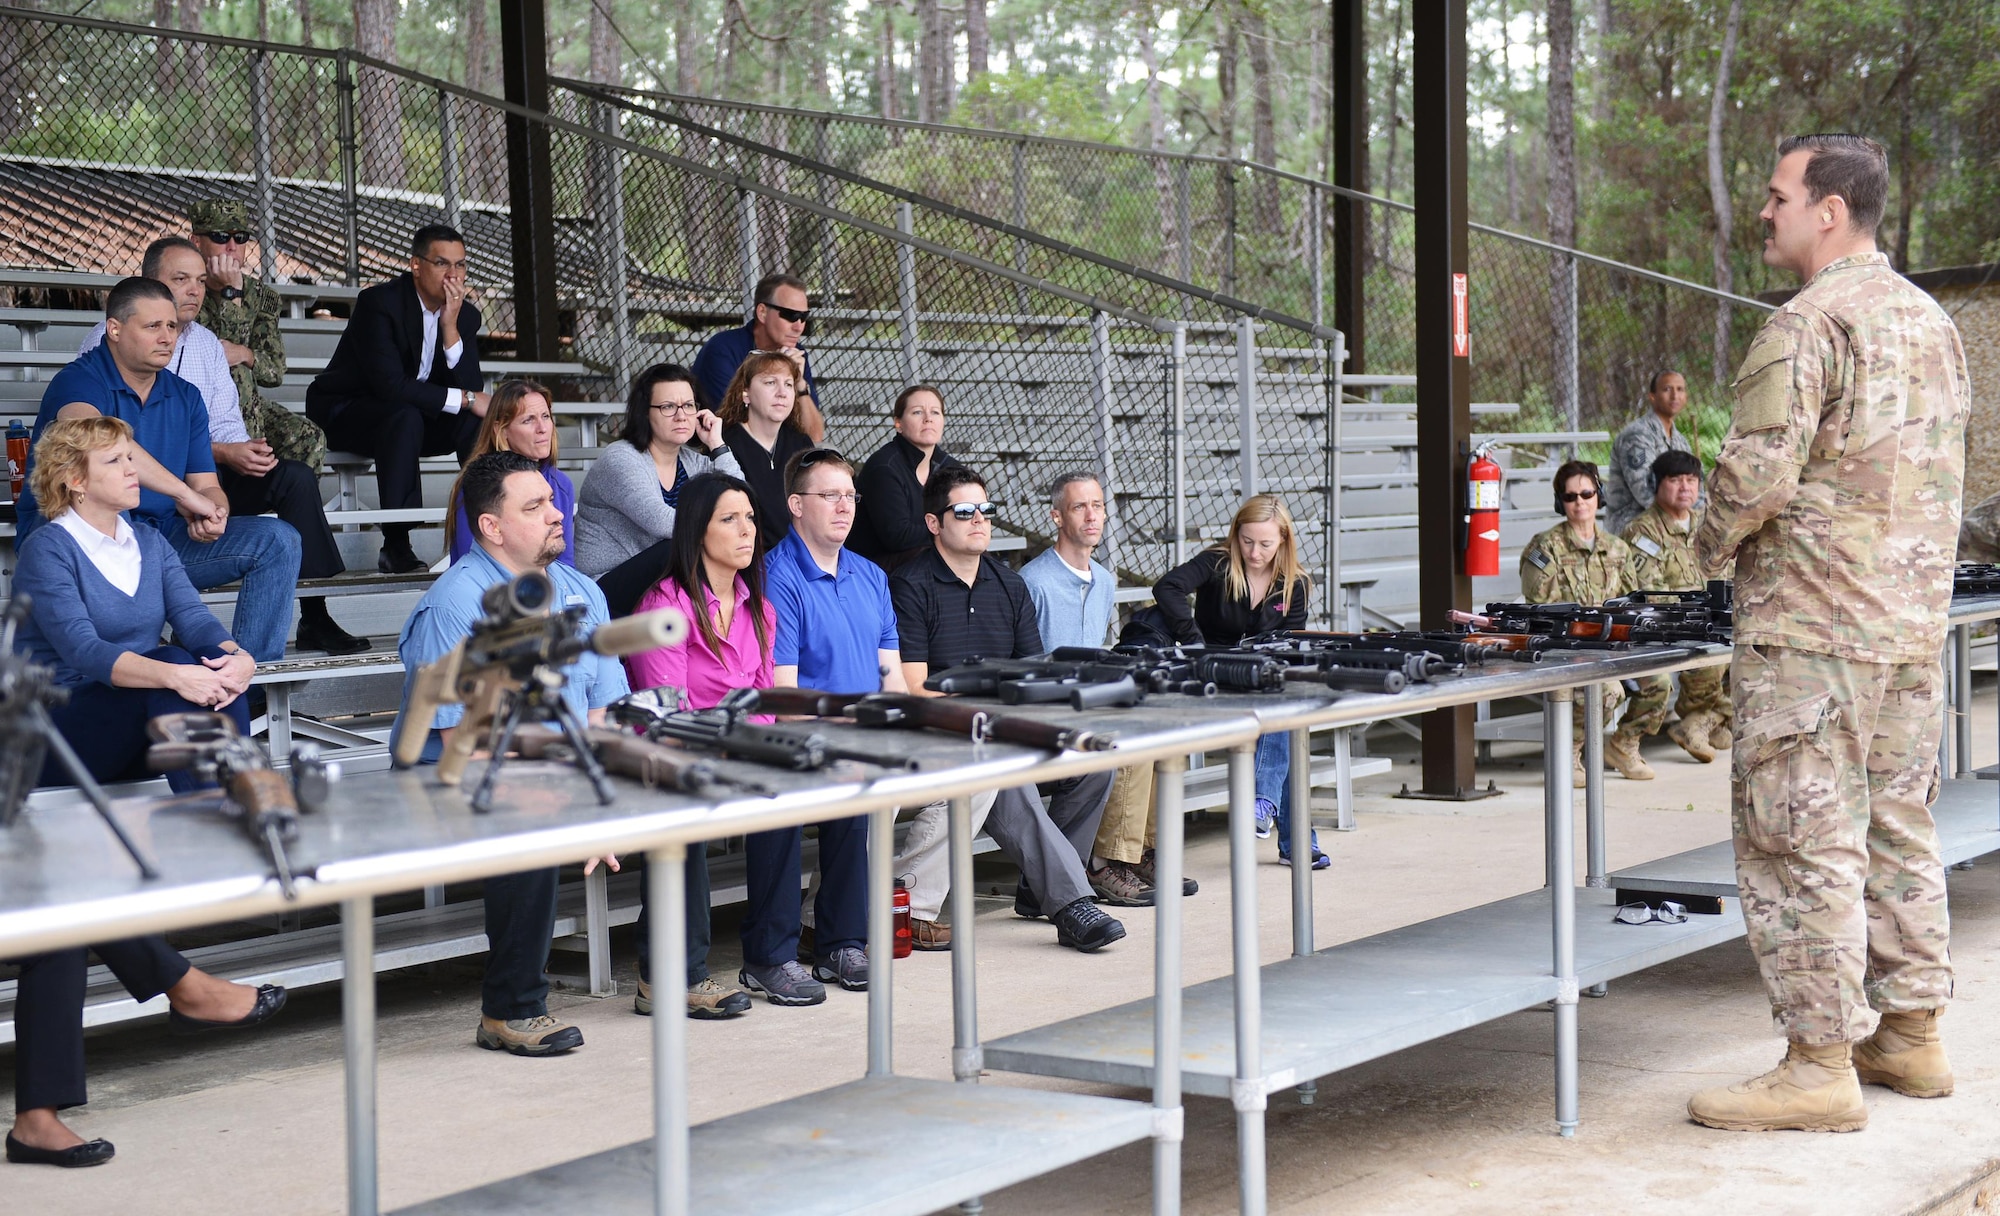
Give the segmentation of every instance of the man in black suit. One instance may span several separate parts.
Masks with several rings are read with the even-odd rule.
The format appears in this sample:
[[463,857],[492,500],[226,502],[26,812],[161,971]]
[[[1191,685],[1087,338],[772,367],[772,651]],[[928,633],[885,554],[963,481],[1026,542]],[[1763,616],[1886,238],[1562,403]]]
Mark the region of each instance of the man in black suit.
[[[374,457],[382,509],[421,508],[420,457],[453,452],[464,462],[491,398],[483,389],[477,346],[480,312],[467,298],[464,237],[447,225],[429,225],[414,234],[408,273],[360,292],[328,368],[311,383],[306,396],[306,414],[324,429],[331,447]],[[384,573],[404,573],[424,568],[409,544],[410,525],[383,525],[383,549],[377,565]]]

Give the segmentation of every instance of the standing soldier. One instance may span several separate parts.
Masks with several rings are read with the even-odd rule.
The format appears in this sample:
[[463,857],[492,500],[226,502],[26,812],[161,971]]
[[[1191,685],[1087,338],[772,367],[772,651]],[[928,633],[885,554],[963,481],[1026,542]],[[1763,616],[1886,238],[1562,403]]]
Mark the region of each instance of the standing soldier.
[[1688,1104],[1693,1119],[1718,1129],[1854,1131],[1868,1123],[1859,1082],[1882,1084],[1913,1097],[1946,1097],[1954,1086],[1936,1023],[1953,990],[1944,872],[1929,806],[1937,790],[1943,690],[1940,666],[1960,517],[1969,383],[1959,334],[1932,298],[1895,273],[1873,242],[1889,188],[1883,147],[1859,135],[1823,134],[1783,140],[1763,211],[1765,263],[1796,272],[1806,285],[1765,324],[1737,373],[1732,429],[1719,457],[1696,547],[1710,577],[1735,562],[1735,652],[1730,674],[1737,722],[1732,777],[1732,824],[1742,911],[1777,1022],[1790,1042],[1785,1060],[1760,1078],[1696,1093]]
[[[245,423],[252,437],[265,439],[279,459],[300,461],[317,474],[323,464],[326,447],[325,434],[310,419],[258,394],[257,387],[274,388],[282,384],[288,367],[280,323],[283,301],[273,288],[246,273],[246,249],[253,236],[248,205],[238,200],[211,198],[194,202],[188,212],[195,242],[207,264],[206,292],[197,320],[222,339],[236,386]],[[262,250],[265,275],[270,276],[275,251]]]
[[[1641,486],[1652,486],[1651,505],[1623,531],[1622,536],[1632,551],[1632,579],[1634,591],[1696,591],[1704,585],[1693,543],[1702,515],[1695,507],[1700,491],[1701,465],[1691,453],[1672,450],[1659,454]],[[1721,668],[1711,667],[1680,672],[1681,692],[1675,707],[1681,719],[1666,734],[1685,751],[1701,763],[1712,763],[1716,751],[1730,747],[1730,711]],[[1641,737],[1658,733],[1666,718],[1673,680],[1665,675],[1642,678],[1619,730],[1633,735],[1635,745]]]

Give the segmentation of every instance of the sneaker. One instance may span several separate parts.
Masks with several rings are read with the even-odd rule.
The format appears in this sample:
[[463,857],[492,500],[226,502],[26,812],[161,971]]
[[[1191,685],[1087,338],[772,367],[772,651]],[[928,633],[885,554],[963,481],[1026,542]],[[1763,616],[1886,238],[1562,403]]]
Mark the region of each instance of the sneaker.
[[1255,836],[1260,839],[1271,837],[1278,807],[1269,799],[1258,798],[1255,804]]
[[480,1047],[491,1050],[503,1050],[519,1056],[546,1056],[564,1053],[584,1045],[580,1030],[552,1016],[545,1014],[531,1018],[500,1020],[482,1016],[476,1034],[476,1042]]
[[1135,867],[1126,863],[1113,861],[1088,873],[1088,881],[1098,901],[1113,906],[1128,907],[1151,906],[1154,902],[1154,891],[1151,885],[1141,880]]
[[[1311,869],[1315,871],[1329,868],[1331,863],[1328,855],[1321,850],[1315,841],[1312,845],[1312,860]],[[1292,863],[1287,851],[1281,849],[1279,853],[1279,863],[1289,867]]]
[[914,950],[927,952],[948,951],[951,947],[952,932],[950,927],[933,920],[929,920],[912,916],[911,920],[912,936],[912,946]]
[[[1141,860],[1135,868],[1140,880],[1150,887],[1158,888],[1155,865],[1155,849],[1148,848],[1143,851]],[[1194,896],[1199,890],[1197,881],[1184,875],[1182,881],[1182,897]]]
[[846,945],[837,949],[828,957],[816,962],[811,973],[815,979],[829,983],[836,983],[845,990],[858,992],[867,991],[869,984],[869,962],[865,949]]
[[[725,985],[709,976],[686,989],[686,1003],[687,1017],[698,1020],[718,1020],[736,1017],[748,1012],[752,1004],[750,996],[737,987]],[[639,1013],[652,1013],[652,1002],[649,986],[642,980]]]
[[759,966],[746,963],[739,973],[739,984],[751,992],[764,994],[771,1004],[782,1006],[809,1006],[823,1003],[826,998],[826,987],[811,975],[804,966],[794,960],[788,960],[772,966]]
[[1126,933],[1122,923],[1099,909],[1087,898],[1080,898],[1057,912],[1052,918],[1057,927],[1059,944],[1086,953],[1095,952],[1124,937]]

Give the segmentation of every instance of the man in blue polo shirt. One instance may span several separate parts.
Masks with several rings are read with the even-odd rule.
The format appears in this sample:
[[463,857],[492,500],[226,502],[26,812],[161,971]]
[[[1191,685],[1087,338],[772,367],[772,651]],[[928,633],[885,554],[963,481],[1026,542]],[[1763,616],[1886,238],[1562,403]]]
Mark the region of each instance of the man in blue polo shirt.
[[[793,528],[766,558],[766,590],[777,617],[774,684],[845,693],[903,690],[897,624],[885,574],[874,563],[842,548],[856,516],[855,469],[837,450],[821,447],[795,454],[784,471]],[[819,829],[819,881],[812,907],[804,907],[795,879],[771,894],[790,905],[791,911],[775,910],[772,923],[805,924],[813,931],[809,951],[802,941],[801,959],[812,963],[815,977],[853,991],[866,990],[866,816],[823,823]],[[798,873],[797,832],[793,833],[793,864],[780,872]]]
[[817,442],[824,434],[825,422],[809,356],[799,344],[809,324],[809,303],[804,283],[790,274],[776,273],[762,277],[753,289],[752,316],[745,325],[715,333],[704,343],[691,368],[709,408],[718,409],[737,370],[753,351],[781,352],[792,359],[805,386],[795,397],[793,420],[806,435]]
[[[47,385],[33,432],[36,441],[51,422],[67,417],[117,416],[134,428],[142,496],[131,520],[157,528],[179,556],[193,585],[201,590],[241,581],[231,633],[260,663],[282,658],[291,624],[301,557],[300,536],[291,525],[269,517],[230,517],[228,501],[215,472],[207,408],[197,388],[167,370],[179,335],[178,307],[168,287],[153,279],[133,276],[117,283],[107,296],[105,341],[58,372]],[[17,507],[17,533],[22,539],[45,521],[25,485]]]

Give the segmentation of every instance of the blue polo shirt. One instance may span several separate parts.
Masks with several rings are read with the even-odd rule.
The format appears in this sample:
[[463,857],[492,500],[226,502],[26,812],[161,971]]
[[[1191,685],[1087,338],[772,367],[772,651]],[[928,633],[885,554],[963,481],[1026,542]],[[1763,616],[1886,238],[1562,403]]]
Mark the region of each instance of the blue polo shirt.
[[798,683],[804,687],[839,693],[878,692],[882,686],[879,651],[899,649],[898,626],[885,575],[877,565],[844,548],[838,556],[837,574],[828,575],[817,563],[796,529],[785,537],[766,557],[766,594],[776,613],[775,665],[798,667]]
[[[195,386],[166,370],[157,373],[150,394],[143,400],[129,387],[113,360],[108,344],[100,344],[59,371],[48,384],[33,431],[35,442],[64,406],[78,401],[94,406],[104,416],[121,418],[133,428],[137,445],[176,477],[215,472],[206,405]],[[139,506],[130,513],[134,519],[159,525],[175,515],[173,500],[150,489],[141,489]],[[29,486],[24,485],[17,507],[17,533],[22,539],[43,522]],[[35,461],[31,451],[27,470],[31,476]]]

